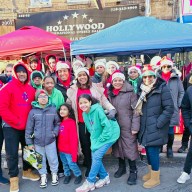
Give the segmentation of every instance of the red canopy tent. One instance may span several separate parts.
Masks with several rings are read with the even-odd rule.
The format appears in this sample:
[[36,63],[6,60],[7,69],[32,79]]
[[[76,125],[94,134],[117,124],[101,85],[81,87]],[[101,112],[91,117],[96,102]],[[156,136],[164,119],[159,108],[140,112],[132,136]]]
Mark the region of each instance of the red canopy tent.
[[65,51],[69,52],[70,48],[70,43],[71,41],[67,39],[45,31],[39,28],[32,26],[25,26],[13,32],[0,36],[0,57],[11,56],[16,55],[20,55],[28,53],[33,53],[57,50],[63,51],[65,55]]

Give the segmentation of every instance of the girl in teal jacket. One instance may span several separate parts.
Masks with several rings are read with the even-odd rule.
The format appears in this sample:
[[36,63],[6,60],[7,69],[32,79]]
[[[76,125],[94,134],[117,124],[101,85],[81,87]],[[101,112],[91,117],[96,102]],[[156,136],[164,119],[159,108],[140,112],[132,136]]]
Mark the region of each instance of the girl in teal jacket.
[[[90,190],[94,190],[95,188],[99,188],[110,183],[109,175],[106,171],[102,162],[102,159],[104,155],[107,151],[115,142],[119,137],[120,133],[120,129],[118,124],[116,120],[115,119],[111,120],[108,119],[103,109],[99,103],[97,103],[96,99],[92,98],[90,95],[86,94],[82,94],[78,99],[80,109],[83,111],[83,118],[88,131],[90,132],[91,147],[92,155],[92,162],[91,169],[89,173],[89,175],[83,185],[76,189],[76,192],[86,192]],[[96,176],[99,175],[99,179],[96,183]]]

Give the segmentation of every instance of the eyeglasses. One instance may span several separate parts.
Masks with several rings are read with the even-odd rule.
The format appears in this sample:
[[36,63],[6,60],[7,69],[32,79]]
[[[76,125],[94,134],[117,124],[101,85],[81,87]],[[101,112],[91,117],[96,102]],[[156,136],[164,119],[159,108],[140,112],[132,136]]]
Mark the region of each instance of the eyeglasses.
[[130,71],[130,74],[135,73],[137,73],[137,71]]
[[143,76],[144,79],[150,78],[154,77],[151,75],[149,76]]
[[41,96],[43,95],[39,95],[38,98],[44,98],[45,99],[49,97],[47,95]]
[[166,69],[164,68],[170,69],[172,67],[169,65],[165,66],[167,65],[161,67],[163,68]]

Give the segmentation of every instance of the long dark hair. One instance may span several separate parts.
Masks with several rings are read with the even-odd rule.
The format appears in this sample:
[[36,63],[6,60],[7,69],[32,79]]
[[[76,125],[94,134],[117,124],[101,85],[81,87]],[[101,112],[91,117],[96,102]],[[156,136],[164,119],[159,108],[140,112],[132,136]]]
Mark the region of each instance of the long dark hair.
[[83,94],[79,96],[78,99],[78,103],[81,98],[87,99],[90,103],[91,100],[91,105],[93,105],[97,103],[99,103],[99,101],[95,98],[93,97],[89,94]]
[[[90,89],[91,85],[92,87],[92,82],[90,76],[85,72],[86,75],[88,79],[85,85],[86,89]],[[76,84],[78,88],[84,88],[80,83],[78,80],[78,77],[77,79],[77,83]]]
[[73,108],[72,107],[72,106],[66,103],[65,103],[61,105],[58,111],[58,114],[61,120],[63,120],[63,117],[60,116],[60,110],[62,106],[65,106],[68,110],[69,112],[68,117],[74,120],[76,120]]

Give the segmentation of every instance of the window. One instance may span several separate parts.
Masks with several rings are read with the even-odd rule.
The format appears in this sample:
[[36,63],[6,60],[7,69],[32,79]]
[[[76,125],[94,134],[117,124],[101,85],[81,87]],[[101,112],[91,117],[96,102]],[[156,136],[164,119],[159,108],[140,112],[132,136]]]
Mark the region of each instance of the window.
[[76,4],[86,4],[90,3],[90,0],[67,0],[67,4],[71,5]]
[[52,5],[52,4],[51,0],[30,0],[30,7],[51,7]]

